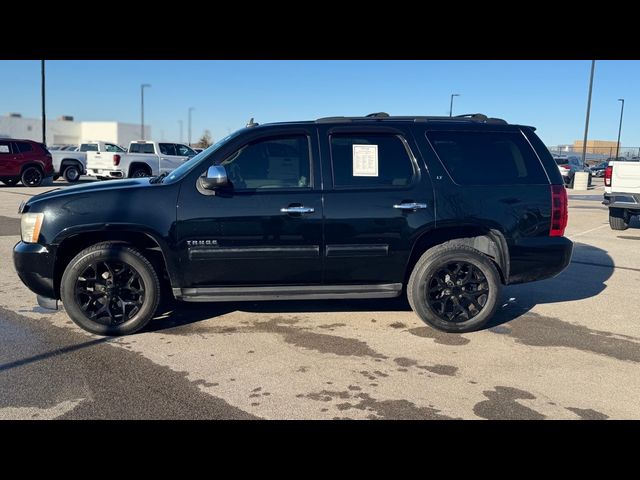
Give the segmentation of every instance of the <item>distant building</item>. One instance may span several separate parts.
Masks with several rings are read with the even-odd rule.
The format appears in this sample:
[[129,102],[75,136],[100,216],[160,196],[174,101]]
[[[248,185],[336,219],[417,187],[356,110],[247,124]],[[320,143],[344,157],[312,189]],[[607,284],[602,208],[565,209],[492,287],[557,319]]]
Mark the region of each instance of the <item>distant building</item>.
[[[47,120],[46,129],[46,145],[63,144],[76,144],[91,140],[100,140],[119,144],[126,147],[131,141],[140,140],[140,125],[124,123],[113,121],[100,122],[90,121],[74,121],[73,116],[63,116],[54,120]],[[42,119],[24,118],[19,114],[12,113],[5,116],[0,116],[0,138],[16,138],[42,141]],[[145,126],[145,139],[151,139],[151,126]]]
[[[587,140],[586,151],[587,153],[604,155],[611,156],[615,156],[616,152],[617,142],[615,141],[591,140]],[[574,151],[581,152],[583,148],[584,144],[583,140],[574,140]]]

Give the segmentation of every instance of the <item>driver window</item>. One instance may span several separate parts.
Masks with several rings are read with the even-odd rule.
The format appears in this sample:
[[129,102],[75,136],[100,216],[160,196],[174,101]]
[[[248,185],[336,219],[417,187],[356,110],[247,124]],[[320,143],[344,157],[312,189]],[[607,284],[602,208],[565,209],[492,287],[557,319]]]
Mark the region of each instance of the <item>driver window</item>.
[[306,135],[294,135],[261,139],[246,145],[220,163],[226,167],[228,177],[236,189],[309,188],[311,184],[310,177],[309,143]]

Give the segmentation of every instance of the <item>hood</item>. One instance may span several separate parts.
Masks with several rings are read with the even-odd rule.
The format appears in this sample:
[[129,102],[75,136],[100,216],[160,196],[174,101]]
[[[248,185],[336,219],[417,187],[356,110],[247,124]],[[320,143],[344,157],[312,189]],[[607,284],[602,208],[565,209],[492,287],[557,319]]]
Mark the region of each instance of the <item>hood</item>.
[[33,197],[25,203],[25,211],[27,211],[29,206],[45,201],[53,199],[58,199],[66,197],[91,196],[93,194],[111,191],[140,189],[159,186],[163,184],[149,184],[149,178],[138,178],[136,179],[110,180],[106,181],[97,181],[85,184],[53,189],[47,192],[37,195]]

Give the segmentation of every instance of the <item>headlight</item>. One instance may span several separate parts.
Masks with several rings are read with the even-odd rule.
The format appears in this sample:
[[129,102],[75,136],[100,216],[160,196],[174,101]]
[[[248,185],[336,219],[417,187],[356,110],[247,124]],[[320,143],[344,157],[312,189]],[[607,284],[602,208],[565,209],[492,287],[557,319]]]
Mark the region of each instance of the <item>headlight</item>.
[[21,233],[22,241],[26,243],[36,243],[38,239],[44,217],[44,213],[23,213],[21,219]]

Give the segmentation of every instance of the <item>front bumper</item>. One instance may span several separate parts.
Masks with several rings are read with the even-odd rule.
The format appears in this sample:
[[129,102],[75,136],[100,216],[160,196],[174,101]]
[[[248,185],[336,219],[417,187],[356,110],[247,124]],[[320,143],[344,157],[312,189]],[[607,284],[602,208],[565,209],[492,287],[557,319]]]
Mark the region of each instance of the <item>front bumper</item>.
[[520,239],[509,247],[510,259],[510,266],[508,284],[514,284],[530,282],[555,277],[565,270],[571,260],[573,248],[573,242],[565,237],[533,237]]
[[13,255],[14,266],[19,277],[24,284],[32,291],[38,295],[49,298],[54,299],[58,298],[54,285],[55,252],[52,247],[48,247],[38,244],[25,243],[21,241],[14,246]]

